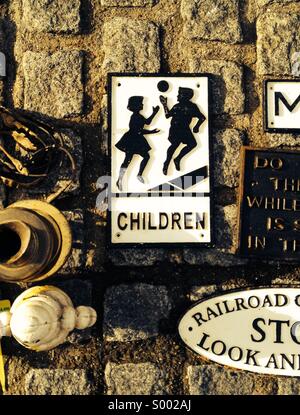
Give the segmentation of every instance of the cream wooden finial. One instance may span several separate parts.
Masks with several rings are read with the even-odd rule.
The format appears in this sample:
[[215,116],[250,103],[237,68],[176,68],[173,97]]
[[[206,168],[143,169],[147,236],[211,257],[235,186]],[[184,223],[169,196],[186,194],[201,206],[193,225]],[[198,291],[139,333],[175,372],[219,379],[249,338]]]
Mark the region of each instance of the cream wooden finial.
[[84,329],[90,327],[95,324],[97,317],[96,311],[90,307],[79,306],[75,309],[70,298],[61,290],[52,286],[46,286],[42,287],[34,287],[26,291],[17,298],[13,304],[10,312],[6,312],[0,313],[0,337],[5,336],[12,336],[21,344],[26,348],[38,351],[46,351],[52,349],[65,342],[70,332],[75,329]]

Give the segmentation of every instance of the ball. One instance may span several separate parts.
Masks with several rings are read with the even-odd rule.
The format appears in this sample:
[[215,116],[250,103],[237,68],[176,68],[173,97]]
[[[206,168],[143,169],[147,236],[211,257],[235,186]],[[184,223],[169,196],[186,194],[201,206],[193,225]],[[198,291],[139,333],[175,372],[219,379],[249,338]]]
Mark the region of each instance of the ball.
[[166,81],[160,81],[157,86],[158,90],[163,93],[167,92],[169,89],[169,83]]

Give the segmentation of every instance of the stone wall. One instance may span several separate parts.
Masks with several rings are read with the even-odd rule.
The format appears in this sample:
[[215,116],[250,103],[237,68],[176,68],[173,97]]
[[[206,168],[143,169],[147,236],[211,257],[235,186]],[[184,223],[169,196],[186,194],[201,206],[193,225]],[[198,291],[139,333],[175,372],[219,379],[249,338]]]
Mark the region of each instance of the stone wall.
[[[83,158],[79,187],[56,204],[70,217],[76,235],[73,255],[61,274],[46,282],[61,287],[72,296],[75,303],[91,304],[98,311],[99,319],[95,327],[83,333],[70,336],[68,343],[50,352],[37,353],[24,350],[12,339],[3,340],[9,395],[24,394],[189,394],[212,395],[217,394],[250,395],[299,394],[300,381],[235,371],[201,360],[183,346],[177,333],[177,320],[190,304],[206,295],[234,288],[264,286],[281,283],[294,284],[299,282],[297,267],[274,264],[253,265],[235,256],[237,231],[237,199],[240,167],[239,150],[242,145],[300,148],[296,135],[264,134],[262,127],[262,81],[267,76],[291,77],[292,53],[300,50],[300,1],[294,0],[9,0],[0,3],[1,29],[0,44],[7,57],[7,77],[0,81],[1,103],[11,108],[20,108],[46,120],[58,129],[64,130]],[[213,134],[216,207],[216,247],[212,249],[126,249],[106,250],[106,217],[95,210],[96,199],[99,191],[96,187],[96,179],[107,172],[106,74],[111,71],[132,72],[208,72],[214,75],[213,97],[214,109]],[[2,297],[13,299],[23,289],[1,283]],[[15,200],[20,194],[8,192],[8,201]],[[23,193],[21,197],[33,197]]]

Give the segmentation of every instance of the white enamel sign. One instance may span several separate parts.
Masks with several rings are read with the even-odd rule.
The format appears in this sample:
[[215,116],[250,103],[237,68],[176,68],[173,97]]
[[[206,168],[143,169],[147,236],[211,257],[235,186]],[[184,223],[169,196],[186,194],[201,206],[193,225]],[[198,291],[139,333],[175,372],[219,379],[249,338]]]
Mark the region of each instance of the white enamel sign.
[[210,124],[209,101],[209,77],[202,75],[191,75],[119,74],[110,74],[109,79],[109,118],[111,169],[111,210],[110,214],[111,232],[110,243],[117,245],[190,243],[207,246],[212,242],[211,223],[210,180],[209,176],[210,164]]
[[269,80],[265,82],[265,97],[264,101],[265,109],[265,130],[271,132],[295,132],[300,131],[300,80]]
[[228,293],[217,297],[206,299],[195,305],[184,315],[179,324],[179,333],[182,339],[188,347],[204,358],[229,367],[265,374],[300,377],[300,289],[292,288],[266,288]]

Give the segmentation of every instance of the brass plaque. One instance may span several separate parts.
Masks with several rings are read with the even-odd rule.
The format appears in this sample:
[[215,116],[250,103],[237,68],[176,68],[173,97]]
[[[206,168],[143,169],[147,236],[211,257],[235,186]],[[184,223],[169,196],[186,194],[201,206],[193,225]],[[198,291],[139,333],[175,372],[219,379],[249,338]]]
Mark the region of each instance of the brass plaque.
[[241,180],[240,205],[240,221],[239,252],[241,256],[245,257],[277,260],[281,262],[300,262],[300,152],[292,151],[272,150],[243,147],[243,172]]

